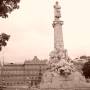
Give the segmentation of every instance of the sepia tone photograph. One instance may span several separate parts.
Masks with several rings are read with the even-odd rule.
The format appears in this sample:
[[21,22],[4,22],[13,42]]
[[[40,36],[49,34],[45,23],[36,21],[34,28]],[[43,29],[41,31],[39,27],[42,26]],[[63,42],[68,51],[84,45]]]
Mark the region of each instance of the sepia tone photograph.
[[90,90],[90,39],[89,41],[90,35],[90,9],[89,11],[90,5],[90,0],[36,0],[0,0],[0,90]]

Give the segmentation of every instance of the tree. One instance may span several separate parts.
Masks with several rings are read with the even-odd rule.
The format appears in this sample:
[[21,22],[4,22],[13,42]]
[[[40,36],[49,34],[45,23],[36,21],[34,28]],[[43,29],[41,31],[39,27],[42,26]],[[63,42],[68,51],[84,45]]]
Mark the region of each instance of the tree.
[[83,75],[84,75],[86,79],[90,79],[90,59],[89,61],[85,63],[82,69],[83,73]]
[[8,13],[11,13],[14,9],[18,9],[19,7],[18,2],[19,4],[20,0],[0,0],[0,17],[5,18],[6,18],[8,17]]
[[80,59],[87,59],[87,56],[83,55],[84,56],[80,56]]
[[8,41],[10,37],[11,36],[4,33],[3,32],[0,36],[0,52],[2,49],[2,47],[7,45],[7,41]]

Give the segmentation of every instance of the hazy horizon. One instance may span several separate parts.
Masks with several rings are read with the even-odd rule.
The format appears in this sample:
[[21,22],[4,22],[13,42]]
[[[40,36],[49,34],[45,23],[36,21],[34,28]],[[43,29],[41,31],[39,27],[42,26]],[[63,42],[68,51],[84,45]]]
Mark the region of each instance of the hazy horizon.
[[[0,59],[3,60],[3,57],[5,62],[24,62],[25,59],[33,59],[34,56],[36,56],[40,59],[47,59],[49,58],[49,54],[53,49],[54,44],[53,43],[53,39],[54,37],[52,23],[54,19],[53,16],[54,16],[53,7],[54,4],[56,0],[40,0],[37,1],[33,0],[21,0],[19,9],[12,12],[7,19],[4,19],[0,18],[0,27],[1,27],[0,31],[1,33],[3,32],[8,34],[11,35],[10,39],[8,42],[6,47],[2,49],[2,50],[0,53]],[[68,51],[69,56],[72,58],[77,57],[83,55],[90,55],[90,39],[89,41],[90,35],[90,9],[89,11],[90,5],[90,0],[66,0],[57,0],[58,1],[60,2],[61,8],[61,12],[62,18],[60,19],[64,21],[63,29],[64,45],[64,46]]]

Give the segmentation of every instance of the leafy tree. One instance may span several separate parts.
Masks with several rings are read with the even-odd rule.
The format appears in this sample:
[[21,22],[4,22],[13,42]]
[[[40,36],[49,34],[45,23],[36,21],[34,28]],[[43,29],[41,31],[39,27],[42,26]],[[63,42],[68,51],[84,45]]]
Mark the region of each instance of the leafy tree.
[[84,56],[80,56],[80,59],[87,59],[87,56],[83,55]]
[[89,78],[90,80],[90,59],[89,61],[85,63],[82,69],[83,73],[83,74],[87,80]]
[[11,36],[4,33],[3,32],[0,36],[0,52],[2,49],[2,47],[7,45],[7,41],[8,41],[10,37]]
[[0,0],[0,17],[4,18],[8,17],[8,13],[11,13],[14,9],[18,9],[19,7],[18,2],[19,4],[20,0]]

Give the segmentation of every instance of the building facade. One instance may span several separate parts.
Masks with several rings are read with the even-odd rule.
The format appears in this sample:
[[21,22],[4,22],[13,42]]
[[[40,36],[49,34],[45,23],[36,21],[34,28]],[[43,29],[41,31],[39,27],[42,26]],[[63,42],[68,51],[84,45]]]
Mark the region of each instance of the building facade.
[[8,64],[4,64],[1,69],[1,81],[4,81],[5,82],[5,86],[21,86],[19,85],[23,86],[26,85],[26,86],[30,85],[28,86],[35,86],[33,85],[37,86],[40,82],[42,77],[42,75],[47,69],[47,63],[46,65],[47,60],[39,60],[36,56],[32,59],[34,60],[27,60],[23,63],[25,64],[16,64],[12,63]]

